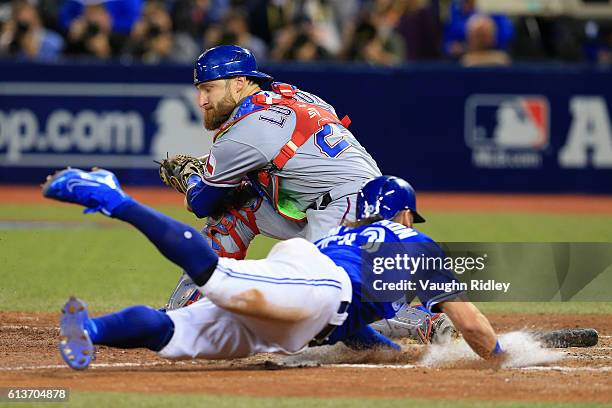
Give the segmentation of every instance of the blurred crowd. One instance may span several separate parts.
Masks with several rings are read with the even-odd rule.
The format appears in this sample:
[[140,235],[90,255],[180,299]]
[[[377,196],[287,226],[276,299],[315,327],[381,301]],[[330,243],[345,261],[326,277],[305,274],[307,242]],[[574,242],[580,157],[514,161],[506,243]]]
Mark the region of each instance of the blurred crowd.
[[387,66],[420,61],[456,61],[466,66],[489,65],[506,65],[514,61],[560,61],[612,64],[612,21],[555,17],[488,15],[479,11],[477,0],[0,0],[0,57],[48,61],[73,58],[113,59],[151,63],[191,63],[204,49],[221,44],[237,44],[250,49],[260,62],[273,61],[354,61]]

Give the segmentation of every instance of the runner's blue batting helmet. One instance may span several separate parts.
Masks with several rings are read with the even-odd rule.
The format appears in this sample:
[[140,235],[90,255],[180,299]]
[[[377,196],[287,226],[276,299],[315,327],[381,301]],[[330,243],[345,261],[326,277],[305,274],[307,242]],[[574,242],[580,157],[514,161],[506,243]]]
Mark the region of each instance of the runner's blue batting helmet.
[[381,176],[367,182],[358,192],[356,208],[356,219],[358,220],[378,215],[385,219],[390,220],[394,218],[398,212],[408,209],[412,212],[415,223],[425,222],[425,219],[417,213],[416,206],[416,196],[413,187],[407,182],[399,177],[389,176]]
[[194,69],[194,85],[204,82],[220,79],[242,76],[260,78],[270,81],[274,79],[270,76],[257,70],[257,64],[254,56],[249,50],[235,45],[223,45],[211,48],[200,55],[196,61]]

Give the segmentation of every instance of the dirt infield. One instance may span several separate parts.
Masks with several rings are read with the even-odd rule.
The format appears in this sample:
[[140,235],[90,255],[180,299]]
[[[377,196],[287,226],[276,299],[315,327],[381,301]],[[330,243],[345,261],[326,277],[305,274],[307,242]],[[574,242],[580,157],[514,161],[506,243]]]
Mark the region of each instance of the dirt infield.
[[79,373],[64,366],[55,346],[58,335],[57,316],[47,313],[0,312],[0,387],[68,387],[74,391],[118,391],[168,393],[203,393],[215,395],[356,397],[412,397],[438,399],[561,401],[612,401],[612,315],[492,315],[491,319],[497,331],[504,332],[515,329],[552,328],[594,327],[600,332],[600,343],[595,347],[584,349],[566,349],[562,360],[554,363],[521,368],[497,369],[475,361],[454,364],[450,367],[432,368],[418,366],[423,346],[407,345],[404,353],[391,355],[354,353],[343,361],[313,367],[285,368],[278,365],[277,357],[269,355],[235,361],[194,361],[168,362],[145,350],[123,351],[100,347],[97,359],[89,370]]
[[[418,196],[420,206],[431,211],[506,212],[570,213],[601,214],[612,214],[612,196],[598,195],[537,194],[444,193],[436,193],[420,192]],[[0,202],[10,204],[37,203],[52,205],[63,205],[43,198],[40,193],[40,188],[36,186],[6,186],[0,186]],[[168,188],[155,188],[129,187],[125,190],[138,200],[151,205],[182,205],[183,199],[179,194]]]

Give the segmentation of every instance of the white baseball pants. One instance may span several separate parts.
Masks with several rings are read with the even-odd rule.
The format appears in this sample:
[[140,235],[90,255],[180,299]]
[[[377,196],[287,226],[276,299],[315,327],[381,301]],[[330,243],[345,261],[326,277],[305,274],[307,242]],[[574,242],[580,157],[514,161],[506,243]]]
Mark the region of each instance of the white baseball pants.
[[351,282],[346,272],[318,250],[312,243],[300,238],[295,238],[275,244],[265,260],[239,260],[220,258],[217,268],[207,283],[201,288],[206,298],[186,307],[168,312],[175,326],[174,335],[168,344],[159,352],[160,356],[173,359],[186,358],[229,359],[244,357],[263,352],[277,352],[289,354],[301,351],[322,330],[330,323],[340,325],[346,318],[346,313],[338,314],[341,301],[350,302],[352,294]]

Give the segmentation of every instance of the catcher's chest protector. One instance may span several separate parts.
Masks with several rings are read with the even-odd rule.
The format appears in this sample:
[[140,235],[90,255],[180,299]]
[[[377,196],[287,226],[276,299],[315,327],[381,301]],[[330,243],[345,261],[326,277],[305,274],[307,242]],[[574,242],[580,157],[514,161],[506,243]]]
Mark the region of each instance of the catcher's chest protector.
[[279,184],[277,172],[282,169],[285,165],[296,153],[299,147],[303,145],[318,131],[328,124],[339,124],[345,127],[349,127],[350,121],[347,115],[341,120],[333,113],[317,105],[297,100],[292,97],[296,94],[297,89],[291,85],[283,83],[272,83],[272,90],[282,97],[273,97],[262,94],[253,95],[251,100],[254,104],[260,107],[225,124],[215,135],[214,140],[219,138],[235,124],[249,115],[279,106],[292,110],[296,116],[296,125],[290,139],[280,150],[276,156],[271,162],[269,168],[262,169],[248,176],[255,182],[257,188],[265,193],[272,202],[275,208],[282,216],[295,221],[301,221],[305,219],[305,213],[283,205],[281,199],[279,203]]

